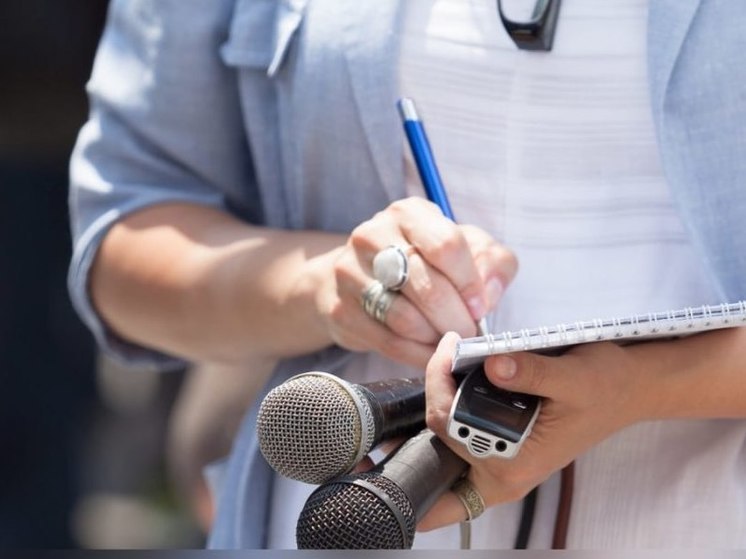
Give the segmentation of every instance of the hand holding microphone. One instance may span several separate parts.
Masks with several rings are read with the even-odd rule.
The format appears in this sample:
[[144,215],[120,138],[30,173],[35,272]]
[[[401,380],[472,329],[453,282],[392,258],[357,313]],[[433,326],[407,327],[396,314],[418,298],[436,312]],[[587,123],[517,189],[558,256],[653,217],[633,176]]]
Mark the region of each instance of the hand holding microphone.
[[[463,476],[468,464],[454,453],[428,429],[423,430],[425,411],[424,378],[387,380],[364,384],[351,384],[331,374],[320,372],[309,372],[294,377],[272,390],[261,403],[257,428],[260,449],[269,463],[278,473],[300,481],[322,484],[309,498],[298,520],[296,535],[299,549],[406,549],[412,546],[416,524],[430,508],[433,502]],[[382,440],[415,435],[368,472],[343,476]]]

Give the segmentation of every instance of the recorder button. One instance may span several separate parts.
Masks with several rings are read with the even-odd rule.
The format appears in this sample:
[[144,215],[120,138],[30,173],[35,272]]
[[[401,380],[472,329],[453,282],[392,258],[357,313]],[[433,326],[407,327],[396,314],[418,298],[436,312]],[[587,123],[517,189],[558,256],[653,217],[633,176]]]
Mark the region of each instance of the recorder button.
[[511,404],[515,407],[522,410],[526,410],[528,406],[527,405],[524,400],[518,399],[516,398],[511,401]]

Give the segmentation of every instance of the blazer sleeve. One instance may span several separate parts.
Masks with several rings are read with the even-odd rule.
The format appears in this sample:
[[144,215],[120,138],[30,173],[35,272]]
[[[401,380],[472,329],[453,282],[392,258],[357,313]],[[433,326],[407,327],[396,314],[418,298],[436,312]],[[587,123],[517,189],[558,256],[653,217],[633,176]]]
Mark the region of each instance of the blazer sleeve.
[[91,303],[88,290],[89,269],[102,239],[112,225],[131,212],[159,203],[181,201],[228,209],[237,198],[256,191],[234,73],[222,63],[219,51],[227,36],[234,0],[113,0],[87,87],[90,104],[89,119],[81,129],[71,158],[69,199],[73,249],[68,278],[69,293],[76,310],[105,352],[133,367],[170,368],[184,365],[179,359],[128,342],[109,330]]

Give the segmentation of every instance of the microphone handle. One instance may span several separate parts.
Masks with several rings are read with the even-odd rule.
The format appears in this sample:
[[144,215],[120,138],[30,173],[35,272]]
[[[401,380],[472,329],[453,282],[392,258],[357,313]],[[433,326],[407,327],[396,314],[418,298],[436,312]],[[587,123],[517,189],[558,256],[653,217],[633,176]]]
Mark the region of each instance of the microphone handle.
[[376,435],[374,445],[382,441],[403,436],[407,437],[416,434],[425,427],[425,381],[423,377],[408,379],[390,379],[358,385],[359,390],[368,402],[374,419]]
[[319,486],[308,498],[299,516],[296,529],[296,539],[299,549],[407,549],[412,547],[417,525],[439,497],[447,491],[468,470],[468,463],[453,452],[429,429],[423,429],[369,471],[346,475],[331,480]]
[[467,471],[469,464],[450,449],[430,429],[424,429],[417,435],[407,441],[397,450],[392,453],[372,470],[380,472],[380,476],[393,481],[401,488],[408,497],[414,511],[416,522],[420,520],[440,496],[448,490]]

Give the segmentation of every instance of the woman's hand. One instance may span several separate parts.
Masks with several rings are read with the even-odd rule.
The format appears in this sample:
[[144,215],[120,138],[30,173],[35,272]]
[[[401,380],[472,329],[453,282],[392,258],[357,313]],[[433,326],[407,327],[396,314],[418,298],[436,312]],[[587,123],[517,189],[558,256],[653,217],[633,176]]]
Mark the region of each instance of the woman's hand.
[[[516,274],[517,262],[512,254],[481,229],[454,223],[445,217],[437,206],[423,199],[414,197],[395,202],[356,228],[349,237],[345,246],[334,252],[333,272],[328,274],[319,267],[321,286],[316,290],[318,310],[334,342],[348,349],[362,351],[375,351],[397,361],[424,368],[444,332],[455,331],[464,337],[476,335],[476,323],[497,303],[503,291]],[[407,249],[410,278],[396,295],[383,324],[365,314],[361,304],[362,293],[373,281],[372,262],[378,252],[391,244]],[[329,261],[322,257],[323,268],[328,268]]]
[[[438,206],[418,197],[395,202],[347,235],[318,231],[273,229],[244,223],[224,211],[196,204],[176,203],[159,204],[128,215],[109,230],[96,256],[90,277],[93,302],[109,328],[127,340],[195,361],[239,364],[257,357],[276,360],[317,351],[334,343],[351,350],[378,352],[392,359],[424,369],[442,334],[451,329],[466,337],[476,333],[474,322],[484,316],[516,273],[516,258],[480,228],[457,225],[443,216]],[[373,282],[372,263],[376,253],[392,244],[407,248],[410,279],[396,295],[383,324],[367,315],[362,308],[362,293]]]
[[[428,366],[426,379],[427,423],[451,448],[471,464],[468,478],[483,498],[487,507],[500,503],[518,500],[556,471],[562,468],[592,446],[624,427],[647,417],[652,403],[646,384],[646,373],[632,346],[622,347],[612,343],[599,343],[576,346],[557,358],[528,353],[494,356],[485,360],[485,371],[488,379],[497,386],[512,391],[543,396],[542,408],[531,433],[514,459],[491,458],[481,459],[471,456],[465,447],[449,438],[446,432],[447,419],[457,388],[450,371],[457,335],[449,332],[443,339]],[[417,529],[428,530],[465,520],[466,515],[463,505],[453,493],[447,492],[423,519]]]

